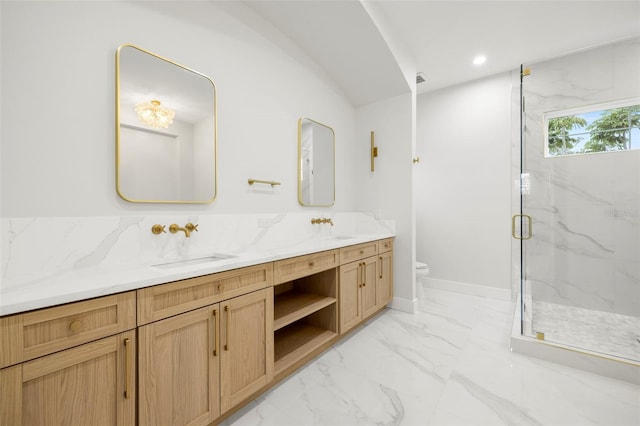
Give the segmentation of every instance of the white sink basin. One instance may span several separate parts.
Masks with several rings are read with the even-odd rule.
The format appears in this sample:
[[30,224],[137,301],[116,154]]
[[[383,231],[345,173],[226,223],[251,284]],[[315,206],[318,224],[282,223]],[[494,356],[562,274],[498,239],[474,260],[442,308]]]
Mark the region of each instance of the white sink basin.
[[224,254],[217,253],[207,256],[182,260],[171,261],[163,263],[153,265],[151,266],[163,269],[175,268],[184,266],[188,266],[219,261],[233,258],[236,256]]

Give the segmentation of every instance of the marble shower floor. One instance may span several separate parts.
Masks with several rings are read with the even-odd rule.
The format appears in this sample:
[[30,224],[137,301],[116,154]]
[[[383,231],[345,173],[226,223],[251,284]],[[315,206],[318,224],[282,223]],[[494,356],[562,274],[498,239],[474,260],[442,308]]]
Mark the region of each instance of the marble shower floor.
[[568,306],[539,301],[533,301],[533,331],[545,332],[545,340],[566,345],[636,361],[640,361],[640,317],[635,317]]
[[512,321],[512,302],[421,288],[419,311],[413,315],[390,309],[368,323],[356,333],[336,345],[295,374],[227,420],[224,425],[560,425],[640,425],[640,387],[624,382],[510,352],[509,343]]

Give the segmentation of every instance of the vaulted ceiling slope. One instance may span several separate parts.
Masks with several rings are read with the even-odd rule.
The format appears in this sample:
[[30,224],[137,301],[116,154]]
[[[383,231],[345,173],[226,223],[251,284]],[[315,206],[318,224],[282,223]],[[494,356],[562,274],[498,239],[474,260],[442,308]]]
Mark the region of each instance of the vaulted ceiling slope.
[[360,106],[409,92],[411,90],[392,52],[369,14],[361,2],[356,0],[346,1],[286,1],[274,0],[272,1],[248,1],[244,2],[295,42],[324,68],[355,106]]
[[[416,86],[419,93],[426,92],[518,68],[520,64],[531,64],[586,48],[640,36],[640,0],[506,0],[496,1],[474,0],[362,0],[383,15],[388,26],[409,50],[415,61],[417,71],[424,72],[427,82]],[[357,106],[409,91],[392,55],[360,0],[297,0],[291,1],[272,0],[245,2],[316,59],[338,83]],[[488,60],[481,68],[472,64],[473,56],[484,54]]]

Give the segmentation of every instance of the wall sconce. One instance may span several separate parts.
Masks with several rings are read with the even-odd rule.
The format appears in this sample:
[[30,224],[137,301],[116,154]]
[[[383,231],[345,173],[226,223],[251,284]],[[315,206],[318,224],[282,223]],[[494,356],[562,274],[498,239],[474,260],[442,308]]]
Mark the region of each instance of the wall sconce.
[[135,108],[136,113],[142,122],[153,128],[168,128],[172,123],[175,116],[175,111],[162,106],[159,100],[152,100],[149,102],[143,102],[136,105]]
[[371,161],[371,171],[373,172],[375,168],[374,159],[374,158],[378,157],[378,149],[379,148],[374,145],[374,133],[375,132],[371,131],[371,147],[370,151]]

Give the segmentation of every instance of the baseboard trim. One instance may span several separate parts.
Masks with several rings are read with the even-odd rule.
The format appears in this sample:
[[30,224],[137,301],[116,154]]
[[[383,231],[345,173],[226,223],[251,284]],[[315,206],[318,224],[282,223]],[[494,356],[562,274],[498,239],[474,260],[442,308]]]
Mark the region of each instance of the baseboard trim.
[[401,298],[394,297],[389,307],[393,309],[413,314],[418,311],[418,301],[417,297],[412,300]]
[[461,282],[440,279],[428,277],[420,278],[427,287],[471,295],[502,300],[511,300],[511,291],[508,289],[504,289],[473,284]]

